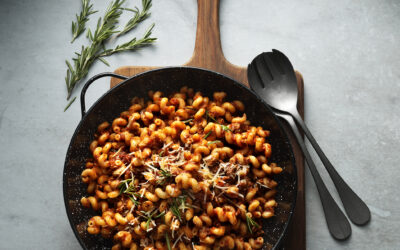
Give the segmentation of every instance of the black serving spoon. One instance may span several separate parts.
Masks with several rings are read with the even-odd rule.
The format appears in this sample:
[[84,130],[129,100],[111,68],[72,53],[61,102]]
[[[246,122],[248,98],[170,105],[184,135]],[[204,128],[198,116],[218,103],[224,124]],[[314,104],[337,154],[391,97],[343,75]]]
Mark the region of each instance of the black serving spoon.
[[284,54],[277,50],[272,50],[272,52],[265,52],[257,56],[248,66],[248,77],[251,88],[259,95],[276,111],[290,115],[302,129],[316,151],[333,181],[341,199],[346,212],[352,222],[357,225],[364,225],[369,222],[371,217],[369,208],[341,177],[330,162],[308,129],[298,112],[296,108],[298,93],[296,76],[292,65],[289,60]]
[[320,197],[329,231],[334,238],[338,240],[345,240],[350,236],[352,231],[350,224],[348,220],[331,195],[323,181],[310,155],[300,134],[292,117],[289,115],[282,113],[275,112],[276,115],[287,122],[291,127],[293,132],[304,155],[315,183],[317,187]]

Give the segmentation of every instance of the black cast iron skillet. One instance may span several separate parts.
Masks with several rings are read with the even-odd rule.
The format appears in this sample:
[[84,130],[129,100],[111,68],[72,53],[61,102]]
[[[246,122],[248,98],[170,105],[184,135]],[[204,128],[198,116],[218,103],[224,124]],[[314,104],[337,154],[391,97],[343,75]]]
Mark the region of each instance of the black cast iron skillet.
[[[272,155],[271,162],[277,162],[284,170],[281,174],[275,177],[278,185],[276,198],[279,204],[275,212],[276,216],[263,222],[263,228],[265,232],[265,249],[278,249],[282,243],[295,206],[297,190],[297,176],[293,153],[287,136],[278,120],[268,106],[253,92],[241,84],[230,78],[218,73],[198,68],[182,67],[173,67],[149,71],[130,78],[109,73],[99,74],[89,80],[82,89],[81,98],[82,119],[77,127],[69,145],[66,157],[63,176],[63,186],[64,198],[67,214],[72,228],[83,249],[109,249],[112,245],[112,240],[105,239],[98,235],[89,235],[86,230],[87,220],[99,213],[83,207],[80,203],[81,196],[86,196],[86,185],[81,180],[81,173],[85,166],[86,159],[91,157],[89,145],[93,139],[98,125],[105,121],[111,121],[130,106],[130,101],[134,96],[147,97],[148,90],[159,90],[168,95],[179,90],[183,86],[191,87],[196,91],[200,91],[206,96],[212,97],[213,92],[224,90],[227,94],[227,100],[240,100],[245,104],[247,117],[254,125],[261,126],[272,131],[268,141],[272,146]],[[124,80],[123,82],[111,89],[95,102],[89,110],[85,112],[85,93],[90,84],[105,76],[113,76]]]

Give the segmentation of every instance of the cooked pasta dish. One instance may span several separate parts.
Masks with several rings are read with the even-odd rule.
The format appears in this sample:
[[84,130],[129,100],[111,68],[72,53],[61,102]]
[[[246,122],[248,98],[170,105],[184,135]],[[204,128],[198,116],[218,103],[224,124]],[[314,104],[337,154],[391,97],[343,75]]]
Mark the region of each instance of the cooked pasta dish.
[[277,203],[274,198],[278,184],[272,177],[282,172],[282,168],[269,161],[272,150],[268,140],[270,132],[260,127],[252,126],[246,116],[244,104],[240,100],[225,101],[226,92],[214,92],[212,99],[184,86],[180,91],[167,97],[160,92],[149,91],[149,101],[136,97],[132,99],[131,106],[112,121],[100,124],[90,146],[92,157],[87,160],[85,168],[81,174],[83,182],[87,184],[87,195],[80,200],[84,207],[98,211],[98,215],[91,218],[87,225],[87,232],[91,234],[99,234],[114,241],[113,250],[122,249],[197,249],[261,249],[264,243],[262,226],[263,220],[273,217]]

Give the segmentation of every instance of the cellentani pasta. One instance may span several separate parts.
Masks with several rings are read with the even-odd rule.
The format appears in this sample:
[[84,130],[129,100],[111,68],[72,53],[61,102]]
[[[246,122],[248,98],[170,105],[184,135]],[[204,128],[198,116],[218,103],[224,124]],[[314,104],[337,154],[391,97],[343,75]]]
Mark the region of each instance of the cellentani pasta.
[[145,102],[143,98],[133,98],[130,108],[112,121],[100,124],[94,140],[89,146],[93,157],[87,161],[85,170],[81,174],[83,182],[87,184],[88,196],[81,198],[81,204],[85,207],[98,211],[98,216],[94,216],[88,221],[87,230],[89,234],[100,234],[104,237],[112,239],[115,243],[112,249],[209,249],[261,249],[264,243],[261,225],[263,220],[273,217],[277,203],[274,198],[276,191],[277,182],[273,180],[273,176],[282,172],[282,168],[268,160],[271,155],[271,145],[267,142],[270,131],[251,125],[246,116],[243,103],[238,100],[232,102],[224,101],[226,92],[214,92],[213,100],[184,86],[179,92],[167,97],[158,91],[149,93],[150,101]]

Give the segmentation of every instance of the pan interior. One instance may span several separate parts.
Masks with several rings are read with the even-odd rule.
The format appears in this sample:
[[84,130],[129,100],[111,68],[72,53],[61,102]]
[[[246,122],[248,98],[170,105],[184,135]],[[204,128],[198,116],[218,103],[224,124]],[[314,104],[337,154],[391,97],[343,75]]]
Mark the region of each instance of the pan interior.
[[159,90],[167,95],[177,91],[184,86],[190,87],[197,91],[201,91],[205,96],[212,97],[213,92],[220,91],[227,92],[227,101],[240,100],[246,105],[246,114],[253,125],[260,126],[271,131],[269,142],[272,146],[272,153],[271,162],[275,162],[284,169],[282,173],[274,177],[278,184],[276,199],[279,204],[275,212],[275,216],[262,224],[265,232],[266,249],[275,248],[282,240],[294,207],[297,189],[297,180],[295,163],[291,146],[285,133],[276,118],[262,100],[244,86],[225,76],[211,71],[196,68],[176,67],[150,71],[136,76],[125,81],[103,95],[90,109],[80,123],[71,139],[66,158],[64,170],[64,196],[67,213],[72,227],[82,246],[87,249],[109,249],[112,245],[112,240],[105,239],[100,236],[94,236],[87,233],[86,228],[87,221],[93,216],[98,215],[95,211],[82,207],[80,203],[81,197],[86,196],[86,185],[81,180],[80,174],[84,168],[86,160],[91,157],[89,149],[89,145],[93,139],[97,126],[104,121],[111,121],[130,106],[130,100],[135,96],[147,98],[149,90]]

